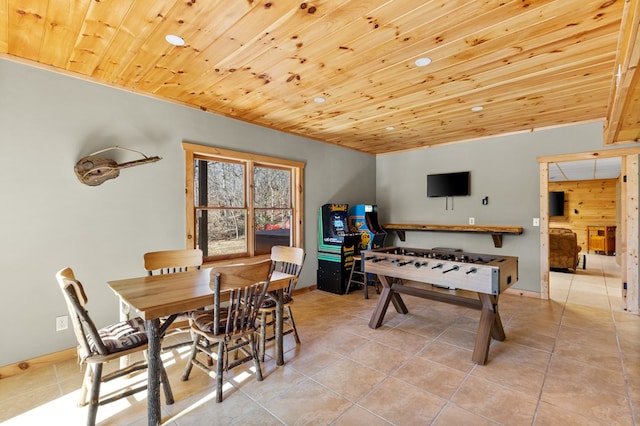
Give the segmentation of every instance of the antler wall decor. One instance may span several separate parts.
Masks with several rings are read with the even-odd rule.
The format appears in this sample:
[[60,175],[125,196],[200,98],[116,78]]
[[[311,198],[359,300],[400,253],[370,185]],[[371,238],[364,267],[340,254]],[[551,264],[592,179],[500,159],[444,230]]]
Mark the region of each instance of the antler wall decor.
[[[114,146],[97,151],[82,158],[77,162],[74,168],[75,173],[79,180],[83,183],[90,186],[97,186],[109,179],[113,179],[119,176],[119,170],[123,168],[131,167],[159,161],[162,157],[148,157],[142,153],[131,149]],[[114,149],[119,149],[137,153],[143,156],[143,159],[118,164],[115,160],[99,157],[92,157],[96,155]]]

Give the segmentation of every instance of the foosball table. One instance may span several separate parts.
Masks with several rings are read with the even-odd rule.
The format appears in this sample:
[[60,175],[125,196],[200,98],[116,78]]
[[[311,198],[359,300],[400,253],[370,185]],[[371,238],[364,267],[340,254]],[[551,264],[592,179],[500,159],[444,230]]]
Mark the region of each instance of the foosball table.
[[[380,249],[362,251],[362,263],[364,272],[377,275],[383,288],[374,312],[369,323],[369,328],[377,328],[381,326],[390,301],[398,313],[407,314],[408,310],[400,294],[405,294],[469,307],[482,310],[472,357],[475,363],[484,365],[487,360],[491,338],[502,341],[506,338],[498,310],[498,296],[518,280],[518,257],[472,253],[442,249],[418,249],[398,247],[388,247]],[[477,299],[462,295],[463,291],[477,293]]]

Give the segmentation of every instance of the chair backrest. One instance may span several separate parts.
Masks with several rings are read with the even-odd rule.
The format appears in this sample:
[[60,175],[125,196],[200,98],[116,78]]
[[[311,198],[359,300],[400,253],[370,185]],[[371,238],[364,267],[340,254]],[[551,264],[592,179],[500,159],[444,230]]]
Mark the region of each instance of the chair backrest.
[[180,272],[186,271],[190,268],[200,268],[203,262],[203,252],[199,249],[185,249],[183,250],[173,250],[150,252],[144,254],[144,266],[150,275],[156,273],[160,274]]
[[[214,313],[213,334],[217,335],[223,333],[229,336],[254,330],[259,309],[268,288],[269,281],[273,270],[271,260],[267,259],[260,262],[249,264],[238,264],[216,267],[212,268],[210,285],[214,293]],[[229,292],[229,303],[226,309],[226,318],[221,315],[221,287],[233,289]]]
[[292,296],[304,263],[306,254],[302,248],[285,246],[273,246],[271,250],[271,260],[274,264],[274,270],[277,271],[293,275],[297,278],[291,280],[287,293]]
[[88,299],[82,285],[75,277],[72,269],[67,267],[59,271],[56,275],[58,283],[67,303],[68,310],[73,326],[75,335],[80,346],[80,356],[83,360],[97,352],[99,355],[108,355],[108,350],[104,344],[94,323],[91,319],[85,307],[87,303]]

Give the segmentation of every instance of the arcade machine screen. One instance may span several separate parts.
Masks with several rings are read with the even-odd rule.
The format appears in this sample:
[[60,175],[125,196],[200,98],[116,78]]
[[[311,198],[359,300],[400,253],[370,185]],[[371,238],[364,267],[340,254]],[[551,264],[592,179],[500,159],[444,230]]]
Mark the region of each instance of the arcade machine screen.
[[339,211],[340,212],[331,212],[327,228],[324,233],[323,239],[325,243],[332,244],[340,244],[344,242],[344,236],[347,235],[348,226],[347,223],[347,213]]

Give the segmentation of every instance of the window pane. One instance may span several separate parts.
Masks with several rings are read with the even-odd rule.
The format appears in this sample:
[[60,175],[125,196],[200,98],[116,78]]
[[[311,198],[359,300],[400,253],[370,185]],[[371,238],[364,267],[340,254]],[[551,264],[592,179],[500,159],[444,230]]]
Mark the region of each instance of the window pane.
[[270,252],[272,246],[279,245],[283,245],[287,246],[291,245],[291,238],[290,221],[292,210],[255,209],[256,218],[255,237],[255,251],[258,253],[266,253]]
[[244,176],[244,165],[239,163],[233,163],[217,161],[195,160],[194,169],[194,202],[196,206],[227,207],[245,207]]
[[212,256],[219,256],[229,254],[247,253],[246,232],[246,210],[237,210],[223,209],[221,210],[200,210],[197,212],[196,225],[199,237],[197,246],[202,250],[205,257]]
[[291,178],[290,171],[286,170],[256,166],[254,169],[254,206],[260,208],[268,207],[283,208],[291,208]]

